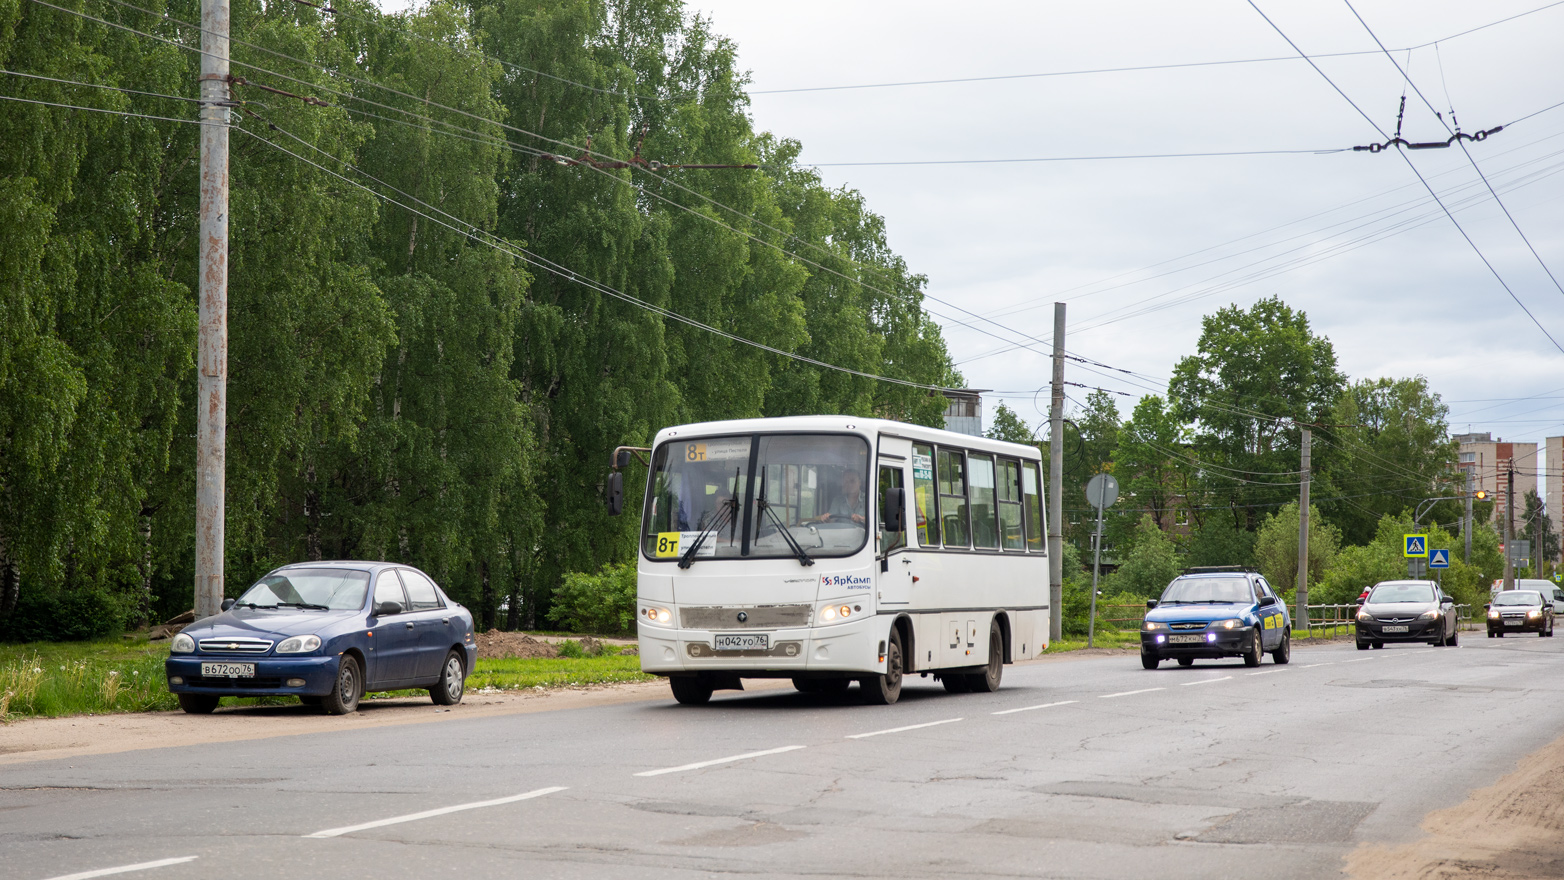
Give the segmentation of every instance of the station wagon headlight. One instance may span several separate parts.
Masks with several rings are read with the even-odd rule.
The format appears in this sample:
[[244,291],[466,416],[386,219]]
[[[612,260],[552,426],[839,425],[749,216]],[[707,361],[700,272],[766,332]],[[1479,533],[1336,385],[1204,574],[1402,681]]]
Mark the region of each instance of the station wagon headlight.
[[193,638],[185,633],[179,633],[173,639],[170,646],[171,653],[190,653],[194,652],[196,646]]
[[641,616],[646,622],[665,626],[671,625],[672,616],[670,611],[665,608],[651,606],[642,609]]
[[282,654],[297,653],[304,653],[316,650],[321,646],[321,639],[315,635],[306,635],[287,638],[277,646],[276,653]]
[[1166,625],[1162,623],[1151,621],[1145,621],[1143,624],[1143,631],[1150,632],[1159,631],[1165,629]]

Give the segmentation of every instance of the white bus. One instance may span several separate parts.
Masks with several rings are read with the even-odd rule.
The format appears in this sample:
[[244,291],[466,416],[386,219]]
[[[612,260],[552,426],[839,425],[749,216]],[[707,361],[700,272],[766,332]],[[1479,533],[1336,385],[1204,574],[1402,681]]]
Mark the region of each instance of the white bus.
[[[650,454],[638,569],[638,630],[642,670],[669,678],[674,697],[683,704],[705,703],[716,689],[742,688],[741,678],[790,678],[802,692],[842,692],[856,679],[866,702],[888,705],[899,697],[904,674],[932,675],[952,692],[997,690],[1004,664],[1034,657],[1046,649],[1050,608],[1041,462],[1037,448],[885,420],[839,416],[809,416],[713,422],[672,427],[658,432]],[[619,450],[609,484],[611,512],[623,507],[621,467],[629,463],[629,451]]]

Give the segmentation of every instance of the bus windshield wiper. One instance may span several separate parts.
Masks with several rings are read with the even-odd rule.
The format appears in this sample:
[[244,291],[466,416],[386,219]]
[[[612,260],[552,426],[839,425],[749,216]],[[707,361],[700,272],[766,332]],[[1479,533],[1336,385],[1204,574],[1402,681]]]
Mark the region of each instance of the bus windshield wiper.
[[757,499],[757,505],[770,519],[800,562],[804,566],[812,566],[815,562],[800,545],[766,500],[766,474],[763,469],[760,489]]
[[733,484],[730,488],[728,499],[719,503],[719,512],[698,535],[681,557],[677,567],[687,569],[692,565],[697,553],[709,535],[719,532],[726,525],[733,522],[738,508],[737,492],[738,473],[736,469]]

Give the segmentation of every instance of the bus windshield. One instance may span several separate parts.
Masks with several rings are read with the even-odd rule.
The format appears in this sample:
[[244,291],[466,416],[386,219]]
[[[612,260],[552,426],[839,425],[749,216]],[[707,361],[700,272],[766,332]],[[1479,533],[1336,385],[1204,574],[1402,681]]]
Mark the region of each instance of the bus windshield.
[[681,557],[700,539],[694,558],[717,557],[777,558],[798,556],[800,548],[808,558],[848,556],[859,551],[868,540],[868,443],[851,435],[783,434],[679,439],[665,443],[653,452],[648,503],[643,520],[643,551],[648,558],[667,560]]

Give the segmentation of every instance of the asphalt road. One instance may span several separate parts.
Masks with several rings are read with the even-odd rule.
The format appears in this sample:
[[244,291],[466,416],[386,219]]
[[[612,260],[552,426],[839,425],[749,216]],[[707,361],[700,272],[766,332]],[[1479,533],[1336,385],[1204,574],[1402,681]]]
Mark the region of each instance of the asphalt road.
[[192,857],[127,875],[155,880],[268,877],[425,877],[463,872],[478,877],[870,876],[875,877],[1338,877],[1345,854],[1361,843],[1416,841],[1424,814],[1459,802],[1559,735],[1564,714],[1564,639],[1484,639],[1465,632],[1461,647],[1396,646],[1360,653],[1349,643],[1295,650],[1290,666],[1207,661],[1146,672],[1133,655],[1009,666],[997,695],[949,695],[930,679],[911,678],[899,704],[883,708],[785,690],[722,693],[707,707],[681,707],[668,700],[41,761],[0,767],[0,877],[33,880]]

